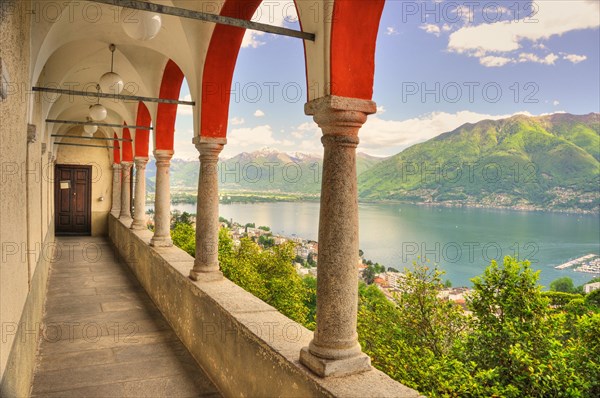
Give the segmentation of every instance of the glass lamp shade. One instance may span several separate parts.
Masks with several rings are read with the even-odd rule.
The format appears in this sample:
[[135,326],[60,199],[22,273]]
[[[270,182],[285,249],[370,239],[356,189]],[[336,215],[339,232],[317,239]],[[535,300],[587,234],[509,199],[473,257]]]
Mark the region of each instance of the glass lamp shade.
[[121,16],[122,25],[124,30],[127,35],[136,40],[140,40],[144,41],[153,39],[160,31],[162,24],[162,19],[159,14],[145,11],[127,9],[123,9]]
[[101,77],[99,82],[102,92],[106,94],[120,94],[124,88],[124,84],[123,80],[119,74],[112,72],[107,72]]
[[83,136],[86,137],[92,137],[97,130],[98,130],[98,126],[94,125],[84,125],[84,131]]
[[91,106],[89,111],[89,115],[92,120],[95,121],[100,121],[104,120],[107,116],[107,111],[105,107],[100,104],[96,104],[92,106]]

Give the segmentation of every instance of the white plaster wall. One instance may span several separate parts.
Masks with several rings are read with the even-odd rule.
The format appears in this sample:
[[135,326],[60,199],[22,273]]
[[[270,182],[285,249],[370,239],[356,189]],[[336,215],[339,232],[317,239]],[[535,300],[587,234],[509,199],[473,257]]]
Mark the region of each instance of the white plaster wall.
[[[30,54],[28,46],[22,44],[29,42],[29,32],[26,25],[27,19],[26,14],[20,11],[28,5],[29,1],[16,1],[12,0],[5,3],[14,8],[14,12],[4,12],[0,19],[0,55],[8,72],[15,91],[6,100],[0,101],[0,167],[1,173],[0,194],[0,239],[2,246],[2,257],[0,265],[0,318],[2,329],[2,339],[0,339],[0,376],[3,376],[10,351],[14,341],[14,335],[9,335],[7,328],[12,328],[19,322],[28,292],[28,260],[25,254],[27,242],[27,189],[25,172],[28,152],[27,135],[27,104],[22,87],[27,85],[29,72],[28,67]],[[17,253],[9,255],[15,248]],[[32,156],[37,151],[31,150]]]

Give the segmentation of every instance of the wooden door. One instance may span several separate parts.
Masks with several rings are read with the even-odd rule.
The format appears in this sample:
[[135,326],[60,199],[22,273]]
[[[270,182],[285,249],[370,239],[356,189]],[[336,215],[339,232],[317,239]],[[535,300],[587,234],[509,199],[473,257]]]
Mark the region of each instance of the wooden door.
[[58,235],[91,235],[91,166],[56,165],[55,176],[55,233]]

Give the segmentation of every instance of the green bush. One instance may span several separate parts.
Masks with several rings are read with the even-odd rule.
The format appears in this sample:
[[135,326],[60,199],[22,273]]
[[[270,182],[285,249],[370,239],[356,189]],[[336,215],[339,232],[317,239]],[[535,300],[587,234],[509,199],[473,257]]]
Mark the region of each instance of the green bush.
[[[585,296],[560,292],[541,292],[537,272],[532,271],[528,263],[506,257],[500,266],[494,260],[481,276],[473,279],[474,288],[467,300],[467,307],[473,314],[468,318],[457,305],[438,297],[443,285],[440,272],[434,267],[416,264],[405,272],[404,291],[393,299],[388,298],[374,285],[359,284],[357,335],[363,350],[371,357],[373,365],[398,381],[432,397],[600,397],[600,314],[596,313],[600,291]],[[219,262],[225,276],[257,297],[272,305],[287,316],[313,330],[316,317],[316,279],[311,277],[300,278],[292,265],[294,258],[292,243],[265,249],[249,239],[242,239],[239,246],[235,248],[226,228],[219,231]],[[189,224],[178,223],[171,232],[174,243],[193,255],[195,248],[195,231]]]

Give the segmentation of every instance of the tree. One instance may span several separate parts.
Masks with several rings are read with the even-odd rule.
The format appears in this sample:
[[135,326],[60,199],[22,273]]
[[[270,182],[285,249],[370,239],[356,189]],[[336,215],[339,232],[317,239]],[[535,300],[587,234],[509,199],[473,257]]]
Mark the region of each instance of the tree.
[[405,270],[402,292],[396,298],[400,315],[399,326],[405,330],[405,339],[409,345],[425,346],[436,356],[448,355],[455,344],[461,337],[466,327],[466,318],[461,307],[448,300],[440,299],[439,294],[444,286],[441,281],[442,272],[435,267],[431,268],[424,264],[413,263],[413,270]]
[[190,255],[195,256],[196,243],[195,238],[195,230],[191,224],[185,223],[177,222],[174,227],[171,231],[171,237],[175,246],[179,247],[185,251]]
[[551,282],[550,287],[550,291],[569,293],[574,293],[575,289],[574,284],[571,278],[567,277],[561,277]]
[[597,312],[600,312],[600,290],[594,290],[586,295],[585,298],[586,305],[590,306],[589,307]]
[[274,246],[275,244],[275,242],[273,238],[266,235],[261,235],[258,239],[258,244],[265,248],[270,248]]
[[444,283],[444,287],[446,288],[450,288],[452,287],[452,283],[450,279],[446,279]]
[[306,327],[311,330],[314,330],[316,325],[316,291],[317,285],[316,278],[310,275],[308,275],[303,278],[303,282],[306,289],[306,297],[304,303],[308,309],[307,320],[305,324]]
[[366,284],[369,285],[373,284],[376,275],[374,267],[370,265],[365,269],[363,271],[363,278]]
[[477,366],[476,379],[501,391],[499,395],[535,397],[558,396],[564,391],[570,391],[569,395],[580,396],[586,382],[567,361],[572,352],[563,342],[564,336],[561,332],[565,330],[565,316],[551,316],[549,302],[542,294],[541,287],[538,283],[539,271],[533,272],[528,261],[520,262],[510,257],[505,257],[501,267],[493,260],[483,275],[472,279],[474,289],[467,300],[467,306],[473,313],[470,325],[471,332],[467,336],[463,354],[465,363],[472,362]]
[[270,231],[270,228],[266,226],[259,226],[258,229],[268,232]]

